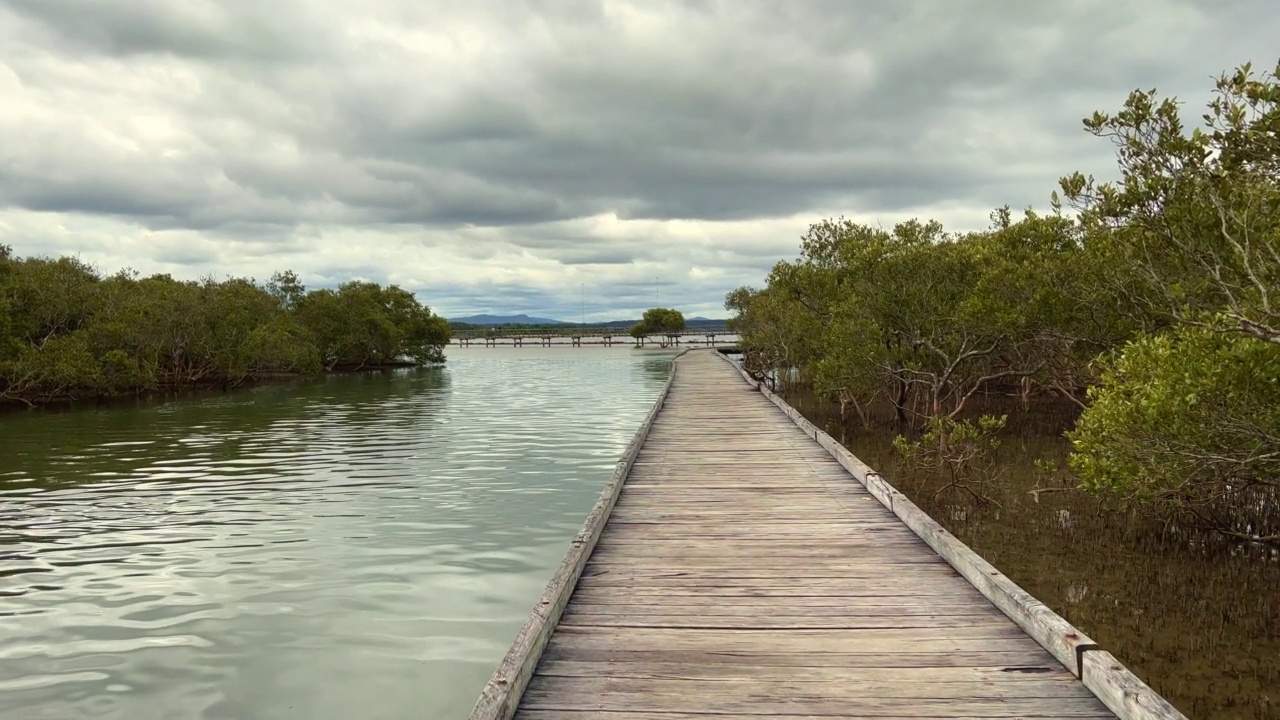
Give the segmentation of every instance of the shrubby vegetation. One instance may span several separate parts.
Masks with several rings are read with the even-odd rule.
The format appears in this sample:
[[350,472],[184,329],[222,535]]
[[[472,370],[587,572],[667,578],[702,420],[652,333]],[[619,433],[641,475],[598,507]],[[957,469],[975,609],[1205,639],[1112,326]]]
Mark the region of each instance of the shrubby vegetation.
[[685,318],[679,310],[667,308],[652,308],[645,311],[640,321],[631,326],[628,333],[635,339],[653,336],[659,336],[664,346],[675,336],[683,332],[686,326]]
[[949,233],[937,222],[904,222],[888,230],[837,219],[813,224],[803,239],[799,259],[777,263],[763,289],[739,288],[726,297],[732,328],[742,335],[750,372],[805,384],[840,404],[842,414],[866,422],[868,408],[881,402],[924,438],[900,446],[926,465],[961,475],[952,459],[994,433],[998,419],[971,417],[975,397],[1014,396],[1024,409],[1051,398],[1081,407],[1070,464],[1083,488],[1241,538],[1280,544],[1276,507],[1280,488],[1280,85],[1275,72],[1258,75],[1247,65],[1220,78],[1201,128],[1186,132],[1174,101],[1136,90],[1116,115],[1097,113],[1085,121],[1087,131],[1116,143],[1119,180],[1102,184],[1076,173],[1062,179],[1049,215],[999,208],[983,232]]
[[38,404],[207,387],[231,388],[264,377],[362,369],[394,364],[441,362],[450,333],[447,324],[403,289],[362,282],[349,282],[334,290],[307,291],[292,272],[279,273],[263,286],[247,279],[180,281],[166,275],[143,277],[128,271],[105,277],[75,258],[18,258],[8,247],[0,246],[0,404]]

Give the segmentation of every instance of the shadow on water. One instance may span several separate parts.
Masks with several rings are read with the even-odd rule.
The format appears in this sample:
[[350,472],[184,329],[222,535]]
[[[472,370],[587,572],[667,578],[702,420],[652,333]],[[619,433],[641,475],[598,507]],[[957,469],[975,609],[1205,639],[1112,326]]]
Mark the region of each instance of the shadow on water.
[[670,353],[504,349],[498,352],[452,351],[448,366],[268,385],[229,394],[120,407],[0,415],[0,719],[152,717],[213,718],[464,718],[559,561],[669,373]]
[[[1273,551],[1243,548],[1191,531],[1157,524],[1145,516],[1116,511],[1073,487],[1065,477],[1046,478],[1034,467],[1037,459],[1053,460],[1063,468],[1070,444],[1060,433],[1073,422],[1077,411],[1069,407],[1023,413],[999,403],[976,409],[1010,414],[998,459],[1002,474],[989,492],[995,503],[982,505],[955,492],[934,496],[944,483],[935,478],[915,477],[905,471],[891,443],[900,430],[882,408],[869,428],[841,421],[838,408],[805,393],[790,393],[789,400],[805,415],[881,473],[923,509],[1004,573],[1109,650],[1189,717],[1197,720],[1280,719],[1280,562]],[[1034,494],[1029,491],[1048,487],[1050,491]]]
[[[447,390],[450,376],[444,368],[424,368],[390,372],[349,375],[266,385],[238,391],[176,400],[141,400],[93,408],[54,408],[33,412],[0,414],[0,482],[33,484],[53,487],[91,483],[145,472],[150,480],[211,480],[199,463],[185,473],[182,466],[198,462],[238,461],[244,452],[266,451],[257,445],[269,436],[277,447],[272,457],[283,460],[290,448],[300,447],[351,420],[384,425],[405,421],[406,413],[397,411],[397,402],[420,398],[419,409],[429,413],[434,403],[421,400]],[[152,472],[157,458],[172,466],[169,472]],[[272,470],[288,475],[288,465],[278,461]]]

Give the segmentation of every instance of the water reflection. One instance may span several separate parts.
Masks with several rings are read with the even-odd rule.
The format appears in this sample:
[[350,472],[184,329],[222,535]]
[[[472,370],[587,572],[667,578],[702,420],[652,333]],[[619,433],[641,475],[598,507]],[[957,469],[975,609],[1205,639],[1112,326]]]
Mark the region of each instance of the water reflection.
[[335,378],[196,400],[124,408],[0,416],[0,718],[464,718],[666,378],[671,354],[630,349],[452,349],[448,368]]

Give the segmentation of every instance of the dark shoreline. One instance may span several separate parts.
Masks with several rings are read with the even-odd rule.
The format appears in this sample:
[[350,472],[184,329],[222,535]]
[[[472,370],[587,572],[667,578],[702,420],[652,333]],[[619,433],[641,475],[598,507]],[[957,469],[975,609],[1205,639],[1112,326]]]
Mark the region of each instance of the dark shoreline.
[[88,398],[55,400],[30,406],[20,400],[0,400],[0,416],[23,413],[40,412],[60,412],[84,409],[109,409],[131,405],[213,397],[270,386],[321,380],[328,377],[380,373],[419,368],[442,367],[445,363],[422,364],[407,361],[387,364],[336,367],[316,373],[295,373],[281,372],[269,373],[232,384],[219,380],[178,387],[152,389],[134,393]]

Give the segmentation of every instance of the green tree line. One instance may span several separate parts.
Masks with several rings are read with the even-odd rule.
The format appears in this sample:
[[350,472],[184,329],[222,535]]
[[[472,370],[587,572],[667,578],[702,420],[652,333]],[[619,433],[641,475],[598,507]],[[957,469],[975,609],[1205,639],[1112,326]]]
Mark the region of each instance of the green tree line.
[[1247,64],[1220,77],[1198,127],[1187,130],[1175,99],[1158,97],[1155,90],[1133,92],[1117,113],[1096,113],[1084,121],[1086,130],[1116,146],[1117,180],[1103,183],[1075,172],[1061,179],[1047,214],[996,209],[985,231],[950,233],[938,222],[909,221],[887,230],[833,218],[812,225],[802,240],[799,258],[777,263],[763,288],[740,287],[725,298],[752,372],[810,386],[865,423],[869,407],[882,402],[942,449],[951,437],[990,434],[999,417],[980,426],[966,413],[982,395],[1015,396],[1026,409],[1047,398],[1079,405],[1069,464],[1084,488],[1236,537],[1280,544],[1280,189],[1280,70],[1258,74]]
[[209,387],[230,388],[267,377],[441,362],[449,336],[448,324],[400,287],[350,281],[335,289],[306,290],[293,272],[278,273],[264,285],[242,278],[181,281],[164,274],[144,277],[126,270],[106,277],[75,258],[16,257],[8,246],[0,246],[0,404],[42,405],[50,403]]

